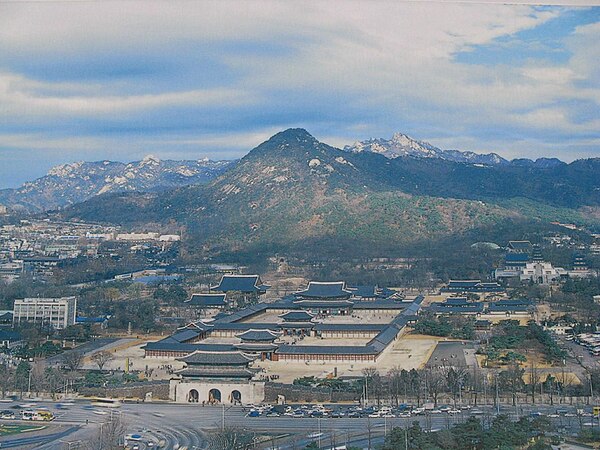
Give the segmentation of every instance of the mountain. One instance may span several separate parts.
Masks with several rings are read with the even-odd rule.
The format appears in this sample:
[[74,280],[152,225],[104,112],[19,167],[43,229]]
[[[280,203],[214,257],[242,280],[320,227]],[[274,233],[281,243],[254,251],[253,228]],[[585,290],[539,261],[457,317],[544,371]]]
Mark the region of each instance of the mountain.
[[320,142],[303,129],[290,129],[277,134],[251,151],[234,166],[207,184],[188,186],[159,193],[131,193],[100,196],[61,211],[60,218],[110,222],[135,226],[151,223],[184,228],[187,245],[196,256],[233,252],[266,252],[291,251],[355,255],[384,254],[415,241],[458,234],[484,226],[492,226],[506,220],[594,220],[581,211],[584,206],[596,210],[600,204],[598,172],[600,160],[586,160],[544,169],[509,165],[481,166],[453,162],[437,158],[387,158],[379,153],[343,151]]
[[416,140],[402,133],[395,133],[390,140],[382,139],[372,139],[356,142],[349,146],[344,147],[345,151],[356,153],[365,152],[370,152],[384,155],[386,157],[392,159],[405,156],[409,156],[421,158],[437,158],[455,162],[475,164],[496,165],[509,164],[507,160],[494,153],[484,154],[479,154],[467,151],[451,150],[443,150],[436,147],[427,142]]
[[232,163],[231,161],[213,161],[206,159],[191,161],[160,160],[152,156],[147,156],[143,160],[127,163],[109,161],[89,162],[78,162],[56,166],[49,171],[47,175],[27,183],[16,189],[0,189],[0,204],[14,210],[23,210],[29,212],[36,212],[63,207],[86,200],[99,194],[134,191],[146,191],[153,192],[193,184],[204,183],[223,173]]

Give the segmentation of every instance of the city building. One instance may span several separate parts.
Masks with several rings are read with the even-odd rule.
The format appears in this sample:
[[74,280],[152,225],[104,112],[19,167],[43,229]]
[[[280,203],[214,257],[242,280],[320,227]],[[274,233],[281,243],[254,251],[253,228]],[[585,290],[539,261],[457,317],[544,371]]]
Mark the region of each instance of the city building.
[[13,326],[17,326],[23,323],[33,323],[54,328],[58,330],[63,329],[71,325],[75,324],[77,302],[76,297],[51,298],[32,298],[18,299],[14,301],[13,322]]

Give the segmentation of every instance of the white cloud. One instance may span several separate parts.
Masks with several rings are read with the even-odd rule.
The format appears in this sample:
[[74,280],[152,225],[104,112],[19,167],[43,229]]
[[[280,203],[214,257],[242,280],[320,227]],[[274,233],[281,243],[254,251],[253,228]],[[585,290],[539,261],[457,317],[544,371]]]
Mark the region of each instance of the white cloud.
[[[232,106],[248,103],[252,101],[252,96],[242,90],[225,88],[192,90],[179,92],[165,92],[154,94],[128,95],[99,95],[92,93],[85,95],[80,93],[93,90],[85,85],[55,83],[46,83],[27,79],[21,76],[0,73],[0,102],[3,106],[0,115],[6,116],[40,114],[108,114],[173,106],[185,106],[196,105],[205,106],[226,104]],[[81,92],[75,96],[71,93],[75,90]]]
[[[482,126],[558,132],[587,135],[599,129],[597,120],[575,120],[573,101],[599,102],[600,23],[578,27],[565,44],[573,56],[565,63],[531,60],[524,63],[487,66],[457,63],[456,55],[557,18],[565,9],[515,5],[454,2],[339,1],[291,2],[247,1],[201,1],[136,1],[0,3],[0,51],[6,66],[0,68],[0,117],[9,118],[12,123],[35,122],[44,117],[128,118],[157,108],[193,106],[219,108],[223,116],[250,105],[257,117],[269,114],[275,100],[290,94],[289,110],[298,112],[298,122],[311,123],[341,147],[346,132],[354,138],[384,127],[377,120],[395,121],[400,132],[403,122],[421,123],[426,129],[469,135]],[[128,58],[151,59],[168,66],[170,50],[190,48],[197,44],[214,47],[224,74],[207,88],[203,81],[185,80],[188,87],[178,90],[159,84],[135,85],[135,77],[118,85],[112,80],[67,83],[33,80],[10,67],[11,57],[35,59],[40,56],[57,60],[73,58],[83,64],[98,54],[124,54]],[[212,128],[194,130],[183,138],[166,133],[150,140],[149,145],[231,149],[254,146],[281,127],[247,118],[247,107],[243,117],[221,125],[220,130],[248,119],[249,125],[235,133],[220,134]],[[327,131],[327,108],[352,112],[346,123]],[[312,114],[324,115],[321,125],[318,117],[301,117],[300,101],[315,104]],[[485,150],[485,140],[473,137],[469,150]],[[261,44],[279,46],[278,51],[261,50]],[[206,61],[192,61],[201,72]],[[176,66],[172,81],[179,82]]]

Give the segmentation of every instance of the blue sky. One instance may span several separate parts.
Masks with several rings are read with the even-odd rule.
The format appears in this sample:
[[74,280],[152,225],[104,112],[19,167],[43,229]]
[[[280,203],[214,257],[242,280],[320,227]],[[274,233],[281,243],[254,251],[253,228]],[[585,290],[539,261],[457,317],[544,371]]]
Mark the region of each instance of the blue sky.
[[600,155],[600,8],[437,2],[324,2],[130,1],[10,2],[0,3],[0,187],[15,186],[44,174],[52,165],[81,160],[137,160],[148,154],[175,159],[229,159],[241,156],[274,133],[288,127],[304,127],[321,140],[338,146],[373,137],[388,137],[398,131],[443,148],[499,153],[507,158],[553,156],[566,160]]

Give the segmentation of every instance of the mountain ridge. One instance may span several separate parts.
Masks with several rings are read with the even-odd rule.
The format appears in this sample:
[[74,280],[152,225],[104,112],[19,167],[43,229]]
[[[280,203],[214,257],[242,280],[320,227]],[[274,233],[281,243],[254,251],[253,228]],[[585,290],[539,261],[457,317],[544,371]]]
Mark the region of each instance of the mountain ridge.
[[522,219],[552,221],[563,217],[588,220],[580,209],[587,205],[597,208],[600,203],[595,177],[600,164],[600,159],[545,169],[527,167],[501,166],[482,167],[439,159],[411,158],[388,159],[384,155],[367,152],[352,153],[321,143],[303,129],[290,129],[279,133],[259,145],[228,170],[208,183],[188,186],[153,194],[129,193],[98,197],[60,211],[60,218],[94,221],[104,221],[132,226],[150,223],[184,227],[187,244],[198,255],[245,251],[252,249],[284,251],[293,247],[308,250],[318,245],[350,245],[344,251],[370,253],[404,245],[417,240],[452,235],[483,226],[491,226],[502,221]]
[[87,200],[95,196],[108,193],[134,191],[159,191],[180,186],[206,182],[222,173],[234,162],[230,161],[212,161],[207,159],[178,161],[172,160],[163,160],[149,155],[141,160],[127,163],[106,160],[90,162],[81,161],[57,165],[50,169],[46,175],[35,180],[25,183],[16,189],[0,189],[0,204],[13,210],[29,212],[41,212],[45,210],[60,208]]
[[453,149],[443,150],[425,141],[415,139],[403,133],[395,132],[389,140],[384,138],[371,138],[344,146],[343,150],[354,153],[367,152],[381,154],[390,159],[394,159],[400,157],[437,158],[455,162],[471,164],[498,165],[525,165],[537,167],[551,167],[565,163],[556,158],[548,158],[544,157],[533,160],[526,158],[520,158],[508,160],[495,153],[480,153]]

